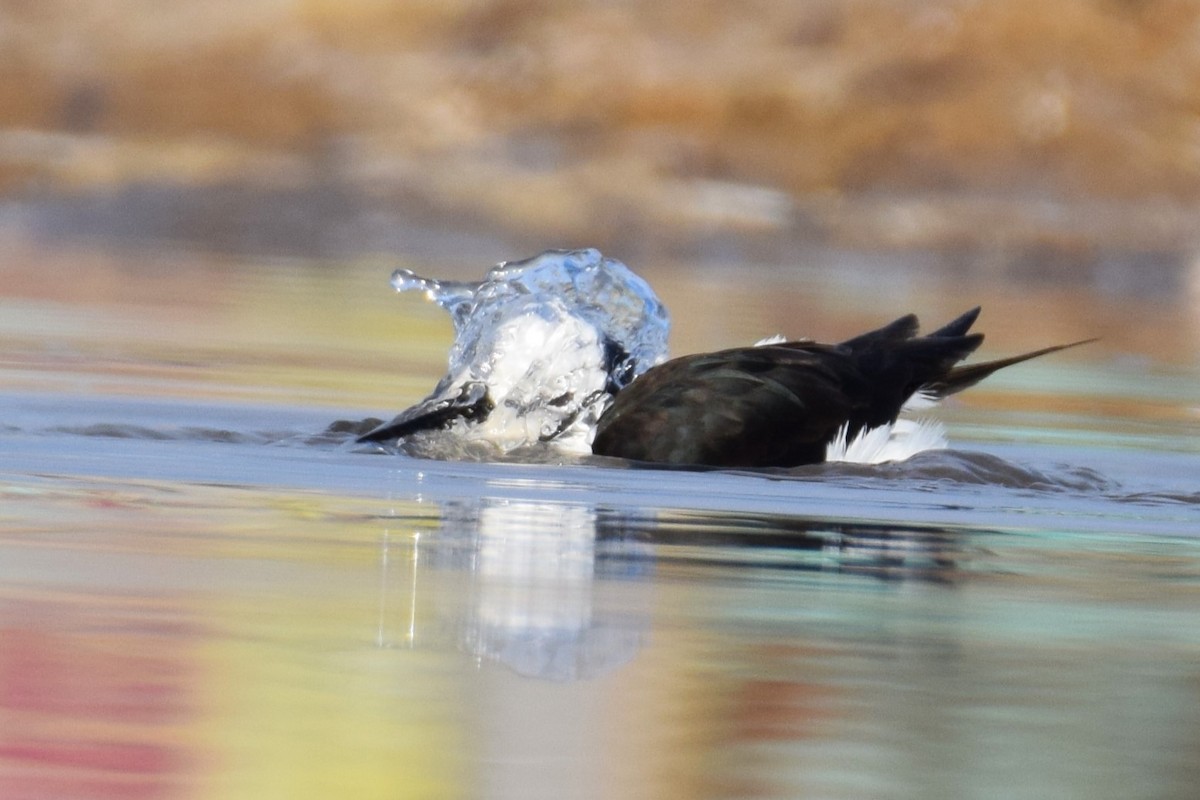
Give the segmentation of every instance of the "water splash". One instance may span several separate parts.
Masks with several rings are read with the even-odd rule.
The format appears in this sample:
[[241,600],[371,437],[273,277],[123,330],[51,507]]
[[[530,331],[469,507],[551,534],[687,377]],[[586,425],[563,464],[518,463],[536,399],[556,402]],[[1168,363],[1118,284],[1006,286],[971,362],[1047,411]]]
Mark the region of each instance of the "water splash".
[[596,421],[618,391],[643,372],[666,358],[670,316],[649,285],[618,260],[607,258],[595,249],[547,251],[530,259],[497,264],[480,283],[439,281],[402,269],[392,274],[392,286],[399,292],[420,291],[450,314],[456,332],[446,374],[427,398],[366,436],[383,442],[423,433],[423,455],[436,454],[438,434],[448,430],[453,437],[487,442],[501,452],[546,441],[567,452],[588,452]]

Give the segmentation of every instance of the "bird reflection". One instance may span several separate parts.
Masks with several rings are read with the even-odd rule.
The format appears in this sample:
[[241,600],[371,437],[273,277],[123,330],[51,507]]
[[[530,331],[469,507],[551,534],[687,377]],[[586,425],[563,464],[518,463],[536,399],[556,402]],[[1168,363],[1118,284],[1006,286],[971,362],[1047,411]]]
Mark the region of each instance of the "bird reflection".
[[[453,500],[441,504],[441,525],[436,531],[413,533],[407,544],[408,557],[397,562],[392,552],[400,539],[392,529],[386,531],[382,559],[384,567],[379,643],[415,646],[444,644],[449,630],[457,646],[483,662],[498,662],[525,676],[561,681],[598,677],[631,660],[639,649],[649,621],[648,610],[636,602],[617,611],[596,600],[616,592],[630,599],[640,596],[637,587],[615,574],[602,575],[597,566],[597,513],[591,506],[483,498],[475,501]],[[421,590],[426,571],[439,571],[438,586],[446,587],[448,576],[459,575],[463,581],[461,589],[446,596]],[[433,604],[432,610],[419,607],[423,603]],[[407,583],[403,590],[393,584]]]
[[479,664],[498,663],[523,676],[554,681],[590,680],[612,672],[636,658],[651,628],[655,574],[685,566],[690,580],[706,580],[704,569],[722,570],[722,580],[742,569],[759,577],[763,568],[787,574],[826,573],[891,581],[956,582],[965,553],[960,531],[930,526],[835,522],[797,516],[641,509],[503,498],[457,499],[439,503],[439,525],[404,531],[405,517],[393,518],[384,534],[381,557],[382,582],[377,640],[381,646],[454,647],[471,655]]

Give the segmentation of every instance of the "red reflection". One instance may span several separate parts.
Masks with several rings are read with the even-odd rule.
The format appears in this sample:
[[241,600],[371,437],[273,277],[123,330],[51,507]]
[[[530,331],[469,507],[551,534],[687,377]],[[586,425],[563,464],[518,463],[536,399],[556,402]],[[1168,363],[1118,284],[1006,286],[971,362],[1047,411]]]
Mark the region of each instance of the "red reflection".
[[815,673],[808,665],[815,659],[828,658],[827,654],[809,648],[770,645],[756,648],[754,661],[761,669],[775,674],[796,676],[786,679],[751,678],[742,682],[733,694],[732,720],[734,724],[731,733],[736,741],[791,740],[818,738],[825,735],[829,723],[844,716],[844,701],[841,690],[819,673]]
[[736,722],[735,737],[740,740],[788,740],[820,737],[828,721],[839,716],[836,710],[836,692],[829,685],[813,682],[772,680],[747,680],[739,689],[734,718]]
[[50,608],[40,603],[23,603],[7,609],[5,624],[0,624],[0,799],[17,800],[71,797],[104,800],[151,800],[177,795],[188,760],[177,734],[191,715],[187,694],[187,670],[179,636],[168,635],[121,609],[114,609],[116,620],[94,607],[82,612],[65,605]]

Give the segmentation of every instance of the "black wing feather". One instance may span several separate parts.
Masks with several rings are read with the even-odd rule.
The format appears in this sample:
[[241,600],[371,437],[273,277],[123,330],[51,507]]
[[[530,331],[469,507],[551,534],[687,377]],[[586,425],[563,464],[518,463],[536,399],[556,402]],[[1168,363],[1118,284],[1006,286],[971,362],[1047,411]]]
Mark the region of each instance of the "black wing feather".
[[917,337],[918,318],[908,314],[883,327],[834,345],[795,342],[682,357],[652,368],[617,395],[598,423],[592,452],[644,461],[726,467],[751,466],[792,466],[823,461],[826,448],[844,425],[849,439],[862,430],[894,422],[905,402],[920,389],[940,397],[965,389],[1003,367],[1075,345],[1057,346],[977,365],[956,366],[980,346],[984,335],[969,332],[981,311],[977,306],[927,335]]

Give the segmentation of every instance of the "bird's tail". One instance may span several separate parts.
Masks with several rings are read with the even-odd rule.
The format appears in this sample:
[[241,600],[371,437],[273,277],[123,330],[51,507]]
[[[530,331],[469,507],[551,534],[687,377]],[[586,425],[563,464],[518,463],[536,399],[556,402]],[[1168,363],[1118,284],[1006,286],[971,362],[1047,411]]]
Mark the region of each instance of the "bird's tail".
[[1001,369],[1045,355],[1093,342],[1098,339],[1092,338],[1066,344],[1051,346],[1014,356],[973,364],[956,366],[950,370],[940,379],[922,387],[921,391],[939,399],[964,390],[978,383]]

